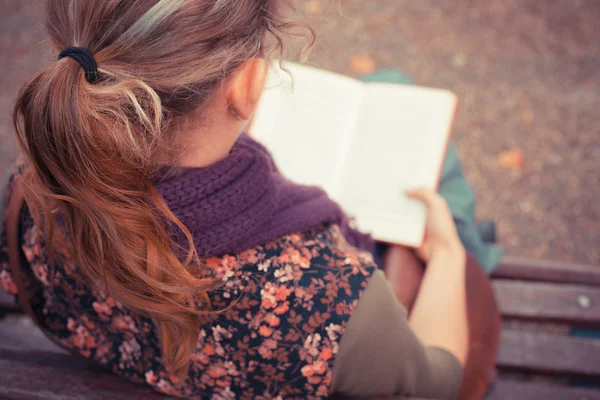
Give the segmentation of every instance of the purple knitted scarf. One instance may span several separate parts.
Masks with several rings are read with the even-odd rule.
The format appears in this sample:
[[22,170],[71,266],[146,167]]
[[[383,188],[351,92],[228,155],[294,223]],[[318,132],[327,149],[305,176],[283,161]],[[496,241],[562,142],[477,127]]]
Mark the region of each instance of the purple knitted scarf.
[[[306,231],[328,223],[339,224],[346,240],[353,246],[373,252],[374,243],[370,236],[363,234],[349,226],[349,219],[338,205],[330,199],[324,191],[318,188],[294,184],[283,177],[277,169],[268,150],[245,134],[240,138],[227,158],[205,168],[188,168],[175,177],[157,184],[157,188],[169,207],[191,232],[199,255],[203,257],[222,255],[228,253],[238,253],[290,233]],[[180,237],[178,242],[185,243],[185,239]]]

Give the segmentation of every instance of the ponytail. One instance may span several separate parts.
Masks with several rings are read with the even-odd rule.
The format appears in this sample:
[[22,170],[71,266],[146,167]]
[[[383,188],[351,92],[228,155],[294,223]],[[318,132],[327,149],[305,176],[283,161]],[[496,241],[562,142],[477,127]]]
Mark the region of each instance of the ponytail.
[[90,282],[103,282],[110,295],[134,310],[152,316],[159,329],[166,362],[177,375],[186,372],[189,357],[195,350],[201,310],[207,310],[210,305],[207,293],[213,283],[209,280],[196,278],[190,271],[197,271],[200,264],[192,244],[187,251],[187,257],[182,262],[175,253],[176,244],[172,242],[165,226],[173,226],[185,233],[190,244],[193,240],[188,230],[171,212],[152,184],[151,178],[155,172],[151,157],[164,141],[160,99],[154,91],[141,81],[130,79],[115,84],[108,81],[94,85],[87,82],[80,66],[73,59],[63,59],[40,74],[24,87],[17,100],[14,116],[19,143],[29,161],[24,178],[26,199],[40,230],[47,233],[46,239],[50,250],[66,244],[56,242],[54,215],[58,212],[70,242],[68,257]]

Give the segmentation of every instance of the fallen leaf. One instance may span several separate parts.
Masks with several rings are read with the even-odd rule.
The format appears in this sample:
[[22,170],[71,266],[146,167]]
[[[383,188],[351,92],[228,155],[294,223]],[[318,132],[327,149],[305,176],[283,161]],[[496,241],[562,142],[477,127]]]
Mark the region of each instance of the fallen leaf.
[[530,126],[532,124],[534,117],[534,116],[531,110],[524,110],[522,114],[522,118],[524,122],[527,126]]
[[513,149],[501,152],[499,156],[499,162],[502,167],[507,169],[522,168],[523,164],[524,164],[525,158],[523,151],[519,149]]
[[461,68],[467,65],[468,59],[466,55],[462,54],[457,54],[453,57],[452,62],[452,64],[456,67]]
[[316,0],[310,0],[305,4],[305,8],[308,13],[313,15],[318,14],[322,11],[321,4]]
[[350,63],[350,69],[357,74],[362,75],[366,75],[375,72],[376,68],[376,64],[374,60],[370,56],[366,55],[358,55],[360,56],[355,56],[351,58]]

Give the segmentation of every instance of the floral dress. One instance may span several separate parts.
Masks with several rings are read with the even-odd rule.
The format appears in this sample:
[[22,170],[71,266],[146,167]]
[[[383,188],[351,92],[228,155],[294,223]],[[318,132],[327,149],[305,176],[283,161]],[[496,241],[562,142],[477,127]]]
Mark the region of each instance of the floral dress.
[[[325,398],[329,393],[333,367],[341,338],[351,315],[376,268],[370,253],[359,251],[347,244],[337,225],[324,226],[307,232],[290,234],[238,254],[231,254],[205,259],[205,273],[220,280],[222,285],[211,296],[213,309],[225,310],[206,320],[199,332],[197,350],[192,359],[188,379],[182,382],[168,373],[165,367],[156,328],[151,319],[133,313],[104,292],[101,285],[90,287],[84,283],[76,265],[48,261],[43,243],[39,243],[36,227],[25,208],[21,232],[22,249],[28,264],[22,267],[24,279],[32,295],[32,306],[41,313],[46,332],[64,346],[132,381],[148,385],[165,394],[189,398],[234,399],[304,399]],[[0,285],[9,293],[16,296],[17,292],[9,267],[5,229],[1,230],[0,242]],[[7,203],[10,196],[10,185],[4,196]]]

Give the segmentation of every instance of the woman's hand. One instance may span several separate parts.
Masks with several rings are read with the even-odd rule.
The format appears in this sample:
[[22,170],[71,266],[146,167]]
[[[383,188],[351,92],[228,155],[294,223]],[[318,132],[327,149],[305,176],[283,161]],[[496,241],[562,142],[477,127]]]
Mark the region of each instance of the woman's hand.
[[456,228],[446,201],[438,194],[428,189],[408,190],[407,195],[426,204],[428,211],[425,239],[418,253],[428,264],[412,312],[409,317],[409,322],[416,335],[425,345],[445,349],[455,356],[461,365],[465,366],[469,345],[469,339],[466,300],[466,252],[460,241]]
[[436,255],[456,255],[463,258],[465,257],[465,252],[457,232],[454,222],[447,204],[444,198],[437,193],[429,189],[423,188],[420,188],[406,191],[407,195],[412,198],[423,202],[426,206],[428,210],[425,237],[422,245],[418,250],[418,254],[425,262],[429,262]]

